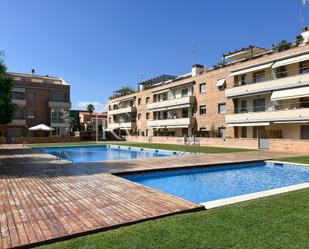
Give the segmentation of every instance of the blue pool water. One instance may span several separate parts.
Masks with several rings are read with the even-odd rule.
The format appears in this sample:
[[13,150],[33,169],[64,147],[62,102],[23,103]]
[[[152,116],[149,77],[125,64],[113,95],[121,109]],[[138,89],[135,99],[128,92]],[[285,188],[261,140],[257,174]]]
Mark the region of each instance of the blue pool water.
[[116,160],[120,160],[137,158],[156,157],[171,156],[176,154],[173,152],[163,151],[151,150],[139,148],[133,148],[129,149],[129,147],[123,147],[117,148],[119,147],[95,146],[76,146],[72,147],[53,147],[43,148],[39,149],[40,151],[51,154],[57,156],[57,151],[62,150],[67,151],[74,162],[91,162],[95,161]]
[[176,170],[141,173],[121,175],[121,177],[186,199],[199,203],[252,193],[292,185],[309,182],[309,167],[303,167],[284,164],[276,164],[263,162],[259,162],[240,164],[234,164],[221,166],[183,169]]

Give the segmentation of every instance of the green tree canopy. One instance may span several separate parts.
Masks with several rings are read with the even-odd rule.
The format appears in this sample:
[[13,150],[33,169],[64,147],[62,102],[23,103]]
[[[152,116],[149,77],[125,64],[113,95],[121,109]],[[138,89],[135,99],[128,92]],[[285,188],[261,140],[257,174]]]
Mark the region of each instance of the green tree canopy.
[[91,115],[94,111],[95,109],[93,105],[92,104],[88,104],[87,107],[87,112],[91,113],[89,114]]
[[12,102],[11,97],[11,93],[13,86],[14,85],[13,80],[7,73],[7,69],[5,64],[4,61],[3,53],[0,53],[0,124],[7,124],[11,122],[13,118],[15,112],[16,106]]

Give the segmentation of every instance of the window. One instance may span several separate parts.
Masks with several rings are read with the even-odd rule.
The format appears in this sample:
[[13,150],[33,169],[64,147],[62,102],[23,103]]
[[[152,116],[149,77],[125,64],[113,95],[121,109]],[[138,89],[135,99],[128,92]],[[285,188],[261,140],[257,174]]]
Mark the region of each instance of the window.
[[65,102],[66,98],[65,97],[65,93],[62,91],[53,91],[52,94],[52,98],[51,96],[52,101],[61,102]]
[[265,80],[265,71],[261,71],[254,73],[253,78],[254,78],[254,82],[259,83],[257,82],[261,82]]
[[300,74],[302,74],[309,73],[309,60],[305,61],[300,63]]
[[247,138],[247,127],[241,127],[241,138]]
[[241,108],[240,112],[248,112],[247,105],[247,100],[242,100],[241,103]]
[[182,97],[184,97],[188,96],[188,88],[184,88],[183,90],[182,88]]
[[141,120],[141,114],[139,112],[138,116],[138,120]]
[[146,119],[148,120],[150,116],[150,113],[146,113]]
[[201,83],[199,86],[200,93],[205,93],[206,91],[206,83]]
[[224,103],[219,103],[218,106],[218,113],[226,113],[226,104]]
[[206,115],[206,105],[202,105],[201,107],[200,105],[200,115]]
[[29,112],[28,110],[28,114],[27,118],[30,119],[34,119],[36,116],[36,111],[34,110],[30,110]]
[[189,117],[188,113],[188,109],[182,109],[182,118],[188,118]]
[[254,110],[252,111],[257,112],[265,111],[265,98],[261,98],[263,99],[254,99],[253,103],[254,107],[253,108]]
[[219,136],[224,138],[226,135],[226,128],[224,127],[219,127],[218,130]]
[[247,83],[247,76],[248,75],[244,74],[240,76],[240,80],[239,84],[242,85],[246,85]]
[[146,97],[146,103],[149,103],[150,99],[150,97]]
[[202,132],[206,132],[207,131],[206,127],[201,127],[199,130]]
[[141,103],[141,98],[138,98],[138,105],[142,104]]
[[282,67],[279,67],[275,69],[275,73],[277,78],[282,78],[287,77],[287,71],[285,66],[280,66]]
[[35,100],[36,94],[37,93],[33,90],[27,90],[27,100]]
[[12,99],[24,99],[24,96],[22,92],[14,92],[14,91],[11,93]]
[[23,119],[24,118],[23,115],[22,110],[18,108],[17,108],[14,115],[14,119]]
[[111,105],[109,105],[109,110],[112,110]]

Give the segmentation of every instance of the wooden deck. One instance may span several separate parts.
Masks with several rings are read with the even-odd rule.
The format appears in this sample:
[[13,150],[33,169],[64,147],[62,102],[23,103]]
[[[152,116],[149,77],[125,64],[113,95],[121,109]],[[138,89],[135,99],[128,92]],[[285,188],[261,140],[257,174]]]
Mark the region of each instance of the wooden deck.
[[115,173],[141,170],[158,169],[233,162],[248,161],[258,159],[262,160],[278,157],[284,155],[279,153],[259,152],[251,152],[214,155],[199,155],[178,157],[142,159],[99,163],[69,164],[58,163],[53,156],[37,153],[27,149],[0,149],[0,248],[26,247],[72,237],[93,232],[175,213],[199,210],[202,206],[162,192],[125,180],[109,173]]

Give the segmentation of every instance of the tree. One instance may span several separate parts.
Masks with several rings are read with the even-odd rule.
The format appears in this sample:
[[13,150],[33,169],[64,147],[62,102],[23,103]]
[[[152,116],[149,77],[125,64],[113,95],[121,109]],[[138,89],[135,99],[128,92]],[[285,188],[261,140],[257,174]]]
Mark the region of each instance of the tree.
[[286,40],[281,40],[277,45],[273,45],[273,50],[278,50],[276,51],[280,52],[290,49],[292,47],[292,43]]
[[301,35],[297,35],[296,38],[296,46],[298,46],[303,43],[304,39],[305,38]]
[[15,111],[16,109],[16,105],[12,102],[11,93],[13,86],[14,85],[13,80],[7,73],[7,68],[4,62],[3,52],[2,54],[0,51],[0,124],[7,124],[11,122],[14,116]]
[[93,105],[92,104],[88,104],[87,107],[87,111],[90,115],[91,125],[91,129],[93,126],[92,117],[92,113],[93,113],[95,109]]

